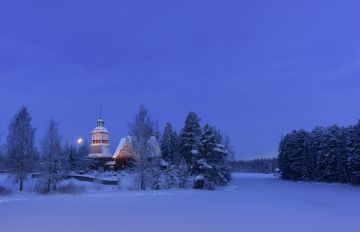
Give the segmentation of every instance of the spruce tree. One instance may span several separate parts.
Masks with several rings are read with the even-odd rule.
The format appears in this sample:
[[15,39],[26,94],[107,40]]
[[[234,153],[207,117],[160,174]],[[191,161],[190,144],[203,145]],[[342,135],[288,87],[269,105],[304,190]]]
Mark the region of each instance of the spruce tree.
[[4,155],[4,148],[2,142],[2,137],[1,126],[0,128],[0,173],[4,171],[4,162],[5,164],[4,158],[5,160]]
[[178,163],[176,168],[177,170],[177,174],[179,182],[178,185],[179,188],[185,188],[188,181],[189,174],[186,161],[183,157],[180,157],[180,159]]
[[225,149],[227,150],[228,154],[228,160],[232,162],[235,161],[235,152],[233,147],[230,141],[230,139],[228,135],[226,135],[223,137],[223,141],[222,143]]
[[5,164],[4,147],[2,143],[2,134],[0,131],[0,173],[5,171]]
[[195,161],[198,160],[199,148],[199,139],[201,134],[200,119],[196,113],[192,112],[190,112],[186,118],[184,127],[181,131],[179,138],[179,147],[181,155],[184,157],[187,163],[189,169],[191,169]]
[[311,159],[307,160],[308,170],[308,174],[309,180],[319,181],[320,177],[319,166],[321,162],[320,160],[321,156],[321,149],[323,145],[324,141],[324,136],[326,129],[322,127],[316,127],[311,131],[310,136],[310,143],[309,152],[311,155]]
[[96,161],[94,159],[89,157],[89,153],[90,153],[89,149],[90,145],[89,145],[88,141],[85,140],[78,148],[76,154],[76,170],[79,171],[87,171],[93,168],[96,164],[95,165]]
[[289,134],[285,135],[287,136],[282,137],[282,138],[279,145],[278,152],[279,168],[281,171],[281,177],[284,179],[290,179],[289,161],[288,159],[290,150],[289,149]]
[[321,181],[332,182],[337,181],[337,175],[336,171],[337,167],[337,159],[339,146],[338,141],[338,129],[335,127],[330,127],[325,129],[322,137],[323,139],[322,140],[318,159],[319,159],[318,163],[319,179]]
[[338,131],[337,136],[338,136],[337,143],[337,155],[336,160],[337,158],[336,174],[337,176],[336,181],[344,183],[349,183],[350,181],[350,176],[348,171],[347,162],[348,157],[346,149],[347,143],[347,138],[348,128],[338,127]]
[[163,159],[168,162],[172,164],[176,162],[177,154],[176,155],[177,149],[177,141],[178,141],[176,133],[173,129],[171,124],[169,123],[167,123],[164,129],[164,130],[160,144],[161,151]]
[[203,130],[200,140],[199,149],[200,155],[200,159],[196,163],[196,170],[204,181],[204,186],[199,186],[196,180],[195,185],[196,188],[203,187],[208,189],[212,189],[219,185],[225,185],[229,183],[231,179],[231,174],[229,165],[227,159],[228,154],[223,145],[217,142],[216,135],[214,129],[208,125],[206,125]]
[[297,168],[296,172],[297,171],[301,172],[300,177],[295,177],[296,179],[300,179],[302,180],[307,179],[307,175],[309,172],[307,162],[309,158],[311,156],[309,152],[310,144],[310,133],[304,130],[300,130],[297,132],[296,139],[296,150],[294,151],[297,156],[296,157],[296,164]]
[[70,145],[67,143],[64,148],[63,152],[66,160],[67,161],[67,165],[66,165],[68,170],[71,171],[77,171],[78,169],[77,159],[78,155],[77,149],[72,145]]
[[230,139],[228,135],[222,133],[220,129],[217,129],[215,126],[211,127],[213,128],[215,135],[215,136],[217,143],[222,144],[227,152],[228,152],[228,160],[231,161],[235,161],[235,153],[233,148],[230,142]]
[[297,180],[302,180],[306,177],[307,173],[306,160],[308,156],[309,148],[309,133],[303,130],[294,131],[287,135],[281,143],[280,146],[280,154],[279,156],[280,166],[282,169],[282,176],[284,179]]
[[9,133],[7,137],[6,151],[7,153],[6,159],[7,167],[9,171],[16,174],[16,177],[19,183],[19,190],[22,191],[23,187],[24,179],[28,173],[35,169],[35,163],[37,160],[37,153],[34,145],[35,135],[35,130],[31,124],[31,117],[26,107],[22,107],[18,113],[14,117],[11,121],[9,127]]
[[350,175],[354,175],[355,173],[360,172],[360,120],[356,125],[348,129],[347,141],[347,145],[346,150],[348,158],[347,159],[347,168]]
[[4,167],[5,159],[3,149],[2,143],[1,145],[0,143],[0,172],[2,172],[6,169]]

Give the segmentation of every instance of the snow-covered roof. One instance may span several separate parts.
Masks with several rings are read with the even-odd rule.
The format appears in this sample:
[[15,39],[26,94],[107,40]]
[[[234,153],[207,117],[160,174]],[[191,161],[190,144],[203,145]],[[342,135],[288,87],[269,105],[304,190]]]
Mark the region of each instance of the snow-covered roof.
[[89,154],[89,157],[92,158],[98,158],[111,157],[110,151],[108,154],[100,153],[93,153]]
[[123,148],[126,143],[129,143],[127,144],[131,145],[131,137],[129,136],[126,137],[121,139],[113,156],[114,159],[118,157],[120,154],[120,152]]
[[[114,159],[117,158],[122,155],[127,155],[121,152],[125,147],[125,146],[129,146],[132,150],[132,143],[131,145],[132,139],[131,135],[126,137],[121,139],[113,156]],[[161,157],[161,150],[159,145],[155,136],[153,136],[149,139],[148,143],[150,147],[150,154],[147,155],[152,158],[158,157]],[[130,151],[133,153],[128,155],[135,155],[134,151]]]
[[148,142],[150,146],[151,150],[150,153],[150,157],[154,158],[155,157],[160,157],[162,156],[160,147],[157,140],[155,136],[152,136],[149,140]]
[[97,125],[93,131],[91,132],[94,133],[109,133],[109,131],[105,128],[104,124],[105,126],[105,124],[104,120],[100,117],[97,121]]
[[111,166],[115,165],[115,161],[109,161],[105,163],[105,165],[110,166]]
[[97,127],[91,132],[94,133],[109,133],[109,131],[104,127]]

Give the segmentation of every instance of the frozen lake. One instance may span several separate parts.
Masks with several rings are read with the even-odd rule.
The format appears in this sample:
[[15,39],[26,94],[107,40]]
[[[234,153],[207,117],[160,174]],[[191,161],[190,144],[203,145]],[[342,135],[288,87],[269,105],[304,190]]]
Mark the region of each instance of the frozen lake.
[[153,192],[116,192],[107,190],[102,193],[92,193],[73,196],[57,195],[41,197],[25,195],[0,199],[0,231],[9,232],[32,231],[36,232],[95,231],[187,231],[277,231],[291,232],[302,231],[337,231],[358,232],[360,227],[360,188],[338,184],[298,183],[283,181],[270,175],[258,174],[234,174],[232,185],[224,189],[213,192],[186,190],[177,190]]

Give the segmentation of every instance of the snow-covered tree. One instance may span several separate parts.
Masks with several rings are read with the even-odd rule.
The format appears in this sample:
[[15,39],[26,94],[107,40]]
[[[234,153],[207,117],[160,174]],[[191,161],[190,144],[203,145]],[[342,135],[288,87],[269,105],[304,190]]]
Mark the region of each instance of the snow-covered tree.
[[95,160],[89,157],[89,145],[87,141],[84,141],[78,148],[72,145],[66,144],[63,150],[63,154],[66,160],[66,169],[70,171],[76,171],[74,172],[83,171],[87,171],[92,168],[95,164]]
[[1,131],[1,126],[0,128],[0,172],[4,171],[5,166],[4,147],[2,143],[2,137],[3,133]]
[[68,170],[71,171],[77,171],[78,169],[77,163],[77,159],[78,153],[76,147],[67,143],[66,144],[63,150],[63,153],[65,157],[67,162],[66,165]]
[[6,171],[5,170],[5,148],[3,144],[2,143],[2,136],[3,134],[0,129],[0,172]]
[[153,152],[153,148],[150,142],[153,136],[158,137],[159,134],[157,130],[157,123],[152,120],[147,110],[144,106],[141,106],[138,113],[134,117],[133,121],[129,125],[129,133],[132,139],[131,140],[132,146],[136,154],[140,155],[140,159],[138,164],[138,168],[140,176],[140,189],[144,191],[147,187],[147,182],[150,177],[148,176],[151,168],[151,163],[150,159]]
[[178,179],[178,187],[181,188],[185,188],[187,183],[188,183],[188,180],[190,173],[189,173],[186,161],[182,156],[180,159],[180,160],[176,166]]
[[346,149],[347,144],[348,132],[348,128],[338,127],[336,126],[333,128],[338,130],[337,134],[336,132],[337,138],[337,151],[336,158],[337,160],[336,165],[336,180],[337,182],[348,183],[350,182],[350,173],[349,173],[347,164],[348,156]]
[[[195,171],[198,175],[195,181],[194,186],[196,188],[202,188],[212,189],[219,185],[225,185],[229,183],[231,179],[231,173],[229,164],[227,158],[228,154],[223,145],[217,142],[216,135],[213,128],[208,125],[206,125],[203,130],[200,140],[199,149],[200,159],[196,161],[196,165]],[[198,184],[203,181],[203,186]]]
[[225,149],[228,153],[228,160],[231,161],[235,161],[235,152],[233,147],[231,144],[229,136],[227,134],[223,134],[220,129],[217,129],[217,128],[213,126],[214,131],[216,140],[217,142],[218,143],[223,145]]
[[321,151],[322,144],[324,140],[323,135],[326,133],[324,132],[326,129],[322,127],[316,127],[311,131],[309,139],[309,145],[308,156],[306,160],[307,171],[305,180],[319,180],[319,167],[320,161],[319,159]]
[[198,153],[199,147],[199,141],[201,133],[200,119],[196,113],[192,112],[190,112],[187,117],[185,123],[184,127],[181,131],[179,138],[179,149],[181,154],[185,159],[189,168],[191,169],[193,165],[198,159],[199,151]]
[[93,168],[96,162],[94,159],[89,157],[89,153],[90,153],[89,149],[90,145],[89,145],[88,141],[85,140],[80,146],[77,150],[76,163],[76,171],[87,171]]
[[44,185],[44,191],[46,192],[57,191],[57,184],[62,178],[64,174],[65,169],[64,165],[65,165],[63,154],[61,146],[61,136],[59,132],[59,126],[57,122],[50,120],[45,136],[42,142],[42,170]]
[[5,163],[4,150],[2,144],[0,144],[0,172],[4,171],[5,169]]
[[27,174],[32,171],[35,167],[35,163],[37,159],[37,153],[34,144],[35,134],[35,130],[31,124],[31,117],[26,107],[22,107],[18,113],[14,116],[10,123],[9,128],[9,132],[7,138],[6,150],[7,154],[6,159],[6,163],[7,169],[11,172],[15,173],[19,184],[19,190],[22,191],[23,187],[24,180]]
[[169,189],[172,188],[177,187],[179,186],[178,171],[177,167],[174,165],[168,165],[168,166],[165,171],[165,188]]
[[157,139],[159,136],[157,129],[157,123],[151,119],[147,109],[143,106],[141,106],[138,112],[134,117],[133,121],[129,125],[129,133],[132,139],[131,141],[134,149],[136,153],[143,157],[149,157],[151,152],[152,147],[149,146],[149,142],[154,135]]
[[337,126],[333,126],[325,129],[322,137],[322,141],[318,155],[318,178],[320,181],[335,182],[339,182],[340,174],[344,175],[346,158],[345,150],[345,138],[343,134],[343,129]]
[[185,188],[188,181],[189,173],[186,162],[184,158],[180,158],[182,159],[180,160],[174,164],[168,164],[165,170],[164,169],[165,181],[165,188]]
[[278,154],[279,168],[281,171],[281,177],[284,179],[290,179],[289,174],[290,173],[289,168],[288,155],[289,157],[289,147],[288,149],[289,143],[289,134],[286,135],[281,138],[278,149]]
[[350,175],[354,174],[352,173],[360,172],[360,120],[356,125],[349,128],[348,130],[346,151],[347,153],[347,168]]
[[160,145],[161,149],[162,156],[164,160],[170,163],[174,163],[177,161],[178,157],[177,150],[178,152],[178,146],[177,141],[178,141],[176,132],[173,129],[172,125],[168,122],[165,126]]
[[305,179],[308,174],[307,166],[306,164],[306,160],[309,156],[309,145],[310,137],[309,133],[303,130],[294,131],[284,137],[281,142],[279,148],[279,163],[282,173],[282,178],[286,179],[295,180],[301,180]]
[[295,137],[295,143],[291,153],[290,158],[293,161],[291,166],[293,175],[291,179],[296,180],[305,179],[307,175],[308,171],[307,169],[308,165],[306,165],[308,157],[310,156],[309,153],[310,135],[307,131],[303,130],[300,130],[296,132]]
[[226,151],[227,149],[228,155],[228,160],[231,161],[235,161],[235,151],[230,141],[230,139],[228,135],[225,135],[223,138],[223,139],[222,143],[225,149]]

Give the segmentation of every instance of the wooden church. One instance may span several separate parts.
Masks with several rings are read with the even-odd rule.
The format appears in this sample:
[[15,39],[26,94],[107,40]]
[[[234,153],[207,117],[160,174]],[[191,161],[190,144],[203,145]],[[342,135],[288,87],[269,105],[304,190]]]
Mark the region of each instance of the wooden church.
[[[135,152],[132,146],[132,137],[130,136],[121,139],[114,154],[111,153],[109,135],[110,135],[109,131],[105,128],[105,123],[101,116],[97,121],[97,125],[91,133],[91,137],[90,152],[89,157],[95,160],[94,168],[98,170],[112,170],[117,171],[117,170],[135,166],[140,160],[140,155]],[[155,136],[152,136],[148,142],[151,149],[147,158],[153,159],[154,158],[161,158],[161,151],[159,145]]]

